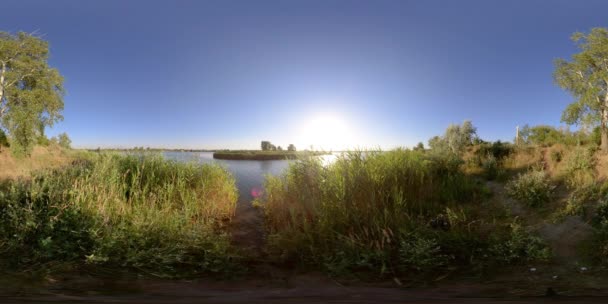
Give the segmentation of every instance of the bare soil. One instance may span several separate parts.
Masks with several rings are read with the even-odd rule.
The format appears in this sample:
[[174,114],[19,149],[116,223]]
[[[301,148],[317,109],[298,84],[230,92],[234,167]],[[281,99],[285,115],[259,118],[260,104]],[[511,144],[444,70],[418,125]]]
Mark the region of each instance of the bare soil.
[[494,200],[498,201],[508,209],[512,215],[522,219],[535,232],[546,241],[551,248],[557,263],[581,264],[579,251],[581,244],[591,236],[592,230],[591,226],[579,216],[566,216],[563,220],[556,221],[540,216],[537,211],[527,207],[506,195],[504,185],[497,182],[490,181],[486,183],[487,187],[491,190],[494,196]]

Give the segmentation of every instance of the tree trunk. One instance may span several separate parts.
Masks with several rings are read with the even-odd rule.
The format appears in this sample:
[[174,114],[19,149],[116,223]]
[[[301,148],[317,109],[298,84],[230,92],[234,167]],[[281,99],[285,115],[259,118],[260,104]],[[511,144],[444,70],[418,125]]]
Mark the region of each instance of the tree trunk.
[[[3,61],[0,71],[0,104],[1,104],[3,96],[4,90],[5,78],[6,66],[6,65]],[[1,114],[0,112],[0,116],[1,118]]]
[[601,124],[601,129],[600,127],[601,133],[601,142],[600,146],[602,153],[608,153],[608,109],[603,109],[602,111]]

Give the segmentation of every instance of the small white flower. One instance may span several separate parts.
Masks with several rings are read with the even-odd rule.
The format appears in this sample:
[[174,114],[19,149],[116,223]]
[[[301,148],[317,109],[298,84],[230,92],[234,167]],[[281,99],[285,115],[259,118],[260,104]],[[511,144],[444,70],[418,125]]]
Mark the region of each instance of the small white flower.
[[533,267],[531,268],[530,269],[531,272],[535,272],[536,270],[537,269]]
[[583,271],[583,272],[588,270],[587,267],[581,267],[580,270]]
[[558,278],[558,277],[559,276],[555,275],[552,277],[554,280]]

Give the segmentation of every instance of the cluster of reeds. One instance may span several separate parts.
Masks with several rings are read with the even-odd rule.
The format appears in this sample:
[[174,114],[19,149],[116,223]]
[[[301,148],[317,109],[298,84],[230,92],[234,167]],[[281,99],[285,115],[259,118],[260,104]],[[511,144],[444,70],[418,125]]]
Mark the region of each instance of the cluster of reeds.
[[100,154],[74,163],[67,168],[36,173],[30,180],[4,182],[0,194],[0,257],[14,265],[28,265],[53,261],[78,261],[112,266],[133,268],[159,275],[186,274],[201,272],[220,272],[231,266],[230,238],[224,226],[234,213],[237,195],[234,178],[223,168],[218,166],[176,162],[163,159],[161,155],[138,155]]
[[[508,241],[512,234],[511,225],[497,225],[490,216],[484,220],[479,213],[483,199],[480,185],[460,171],[461,161],[452,155],[438,156],[420,151],[395,150],[386,152],[353,152],[344,154],[327,167],[314,158],[301,160],[293,164],[282,177],[267,177],[264,196],[256,203],[263,208],[269,233],[269,249],[271,253],[284,259],[310,265],[316,265],[331,272],[375,271],[381,273],[398,273],[412,270],[431,271],[448,265],[466,265],[487,260],[494,250],[503,250],[496,246]],[[538,256],[523,254],[518,261]]]

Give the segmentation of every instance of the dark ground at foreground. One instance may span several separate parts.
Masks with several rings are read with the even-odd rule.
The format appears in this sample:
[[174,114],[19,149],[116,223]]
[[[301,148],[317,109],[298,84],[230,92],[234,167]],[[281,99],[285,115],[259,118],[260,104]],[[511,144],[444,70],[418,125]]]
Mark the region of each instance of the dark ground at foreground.
[[283,286],[260,286],[256,283],[246,282],[235,284],[216,282],[134,281],[102,281],[79,278],[75,281],[54,282],[45,286],[11,289],[4,286],[0,299],[0,303],[176,303],[555,303],[608,303],[608,295],[597,294],[593,296],[569,296],[559,295],[552,297],[547,297],[544,290],[531,290],[521,295],[515,294],[516,290],[509,290],[497,285],[485,285],[460,283],[447,285],[442,287],[404,288],[373,286],[346,286],[312,276],[301,276],[292,279]]

